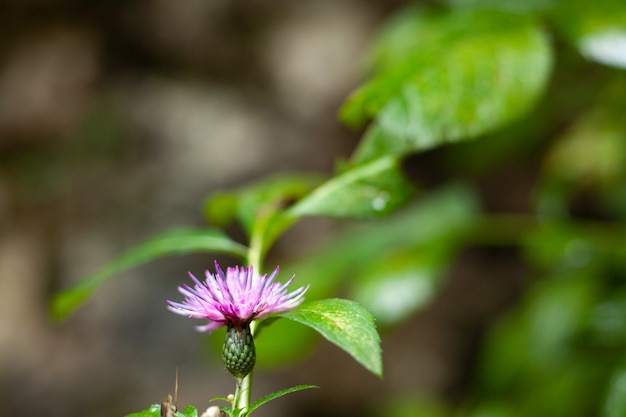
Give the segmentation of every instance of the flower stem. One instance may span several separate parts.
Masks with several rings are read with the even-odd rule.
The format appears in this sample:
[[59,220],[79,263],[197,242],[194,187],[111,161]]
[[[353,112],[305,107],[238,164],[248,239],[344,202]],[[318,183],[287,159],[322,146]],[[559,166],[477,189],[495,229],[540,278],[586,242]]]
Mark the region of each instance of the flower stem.
[[262,244],[262,240],[253,238],[248,253],[247,259],[248,263],[254,270],[256,272],[260,274],[261,273],[262,257],[262,250],[263,252]]
[[[254,370],[253,370],[240,380],[237,381],[237,385],[235,399],[233,403],[233,407],[242,411],[240,416],[245,416],[250,406],[251,401],[252,383],[253,374]],[[260,274],[262,265],[262,239],[256,238],[253,236],[249,251],[248,252],[248,262],[255,272]],[[257,326],[257,321],[252,321],[250,324],[250,332],[254,338]]]
[[233,417],[236,416],[235,411],[239,406],[241,391],[241,381],[237,380],[234,397],[231,407],[232,415]]

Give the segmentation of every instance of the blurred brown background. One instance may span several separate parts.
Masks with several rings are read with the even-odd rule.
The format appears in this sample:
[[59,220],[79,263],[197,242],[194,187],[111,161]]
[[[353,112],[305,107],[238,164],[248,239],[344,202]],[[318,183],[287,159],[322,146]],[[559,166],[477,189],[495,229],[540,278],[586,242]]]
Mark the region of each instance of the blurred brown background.
[[[406,1],[128,0],[4,0],[0,6],[0,373],[0,416],[114,416],[138,411],[173,392],[175,367],[180,367],[179,405],[208,406],[208,398],[232,392],[233,382],[214,355],[207,354],[206,339],[191,330],[193,323],[165,311],[165,298],[178,296],[175,289],[189,270],[199,273],[212,264],[212,257],[194,256],[162,260],[130,271],[108,283],[66,323],[55,327],[46,316],[50,294],[79,280],[127,248],[168,227],[202,225],[201,203],[209,193],[281,171],[331,172],[335,160],[349,156],[359,137],[336,122],[336,109],[362,77],[364,52],[380,24]],[[385,380],[378,380],[333,346],[322,344],[312,357],[294,367],[256,373],[255,397],[302,382],[320,385],[322,389],[289,396],[259,410],[257,416],[371,415],[389,398],[443,396],[453,401],[460,396],[484,321],[514,297],[516,276],[504,284],[497,277],[510,274],[510,260],[500,254],[487,267],[471,254],[460,259],[445,290],[431,308],[407,324],[384,335]],[[269,263],[305,253],[336,226],[336,222],[306,221],[280,242]],[[477,280],[473,270],[494,270]]]

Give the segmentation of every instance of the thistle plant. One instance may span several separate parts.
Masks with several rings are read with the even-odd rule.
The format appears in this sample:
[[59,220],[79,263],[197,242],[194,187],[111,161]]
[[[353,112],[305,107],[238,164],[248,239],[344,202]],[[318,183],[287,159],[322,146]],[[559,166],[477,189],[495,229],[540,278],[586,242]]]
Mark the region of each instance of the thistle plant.
[[[204,324],[195,327],[200,332],[210,332],[221,327],[226,327],[226,335],[222,349],[222,357],[225,368],[235,377],[234,393],[213,397],[208,401],[227,401],[230,405],[217,408],[211,404],[201,416],[208,417],[226,415],[233,417],[246,417],[263,404],[289,393],[317,387],[309,384],[295,386],[267,395],[252,402],[252,380],[256,359],[255,339],[259,329],[270,324],[278,318],[283,318],[311,327],[328,340],[344,350],[375,375],[382,376],[382,361],[379,338],[372,315],[361,305],[353,301],[333,298],[304,302],[304,297],[310,288],[309,284],[290,290],[294,275],[283,283],[276,281],[279,271],[277,266],[271,274],[260,274],[263,256],[271,242],[269,231],[270,224],[276,234],[276,225],[280,224],[283,232],[296,218],[276,210],[267,218],[268,210],[255,206],[254,211],[261,214],[247,247],[235,242],[216,229],[200,230],[179,230],[159,236],[131,250],[77,286],[58,294],[53,305],[53,315],[60,320],[71,312],[105,280],[115,273],[138,263],[167,254],[201,250],[228,253],[242,258],[249,266],[228,267],[225,272],[218,263],[214,263],[215,273],[206,271],[203,282],[190,273],[191,284],[183,283],[177,289],[185,298],[181,301],[166,300],[167,308],[174,313],[191,318],[206,320]],[[175,404],[166,401],[167,411],[157,402],[144,411],[128,415],[134,417],[163,417],[169,413],[179,417],[198,417],[198,408],[192,406],[176,411]]]
[[208,324],[196,327],[197,331],[208,332],[222,326],[227,326],[226,336],[222,351],[222,360],[227,370],[237,379],[236,392],[234,396],[232,414],[236,414],[236,410],[246,411],[249,407],[249,397],[251,376],[246,382],[243,394],[241,389],[243,380],[252,373],[256,360],[256,356],[253,332],[254,324],[265,316],[294,308],[300,304],[308,287],[301,287],[291,292],[286,292],[294,277],[290,278],[284,285],[273,281],[279,270],[278,266],[271,275],[261,275],[251,267],[228,268],[226,274],[215,261],[216,275],[206,271],[206,281],[200,282],[191,272],[189,275],[195,284],[193,288],[185,284],[179,288],[179,292],[185,296],[185,300],[181,303],[168,300],[168,307],[172,312],[189,317],[209,320]]

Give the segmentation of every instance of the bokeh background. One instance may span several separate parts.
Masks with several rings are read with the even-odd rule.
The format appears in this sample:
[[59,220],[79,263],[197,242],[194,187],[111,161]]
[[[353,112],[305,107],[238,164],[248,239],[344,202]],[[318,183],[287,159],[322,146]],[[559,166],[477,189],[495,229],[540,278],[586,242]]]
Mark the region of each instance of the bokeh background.
[[[72,285],[136,243],[171,227],[203,225],[202,203],[208,195],[284,171],[330,174],[336,162],[351,156],[361,134],[339,124],[336,113],[344,99],[363,78],[366,51],[382,22],[409,2],[373,0],[360,1],[308,0],[292,1],[170,0],[4,0],[0,6],[0,373],[0,416],[114,416],[139,411],[173,393],[176,368],[179,374],[178,404],[207,407],[209,398],[231,393],[234,383],[220,363],[209,338],[192,331],[194,323],[166,311],[165,299],[178,297],[176,288],[191,270],[199,275],[213,264],[213,256],[199,255],[167,258],[127,271],[109,282],[75,314],[62,324],[53,324],[47,314],[52,293]],[[488,330],[525,297],[532,270],[510,238],[495,245],[474,245],[462,249],[447,267],[438,293],[418,312],[395,326],[381,326],[385,375],[380,381],[335,347],[325,342],[299,361],[259,370],[255,376],[255,397],[304,382],[319,385],[322,389],[290,395],[259,409],[257,416],[385,416],[385,406],[394,405],[397,416],[442,416],[475,394],[476,368]],[[538,134],[494,158],[479,158],[458,165],[459,155],[476,155],[471,146],[448,156],[448,148],[405,159],[406,172],[422,190],[434,190],[454,178],[471,185],[486,212],[516,213],[533,211],[533,197],[546,146]],[[549,86],[552,101],[537,112],[558,106],[557,123],[546,133],[558,135],[569,127],[607,76],[607,70],[586,64],[556,39],[570,71]],[[351,224],[349,220],[306,219],[284,236],[269,254],[268,265],[288,263],[311,254]],[[583,192],[572,206],[587,219],[606,219]],[[623,311],[609,310],[607,320],[617,335],[624,321]],[[588,83],[574,93],[568,88],[572,78]],[[577,245],[567,249],[572,262],[581,260]],[[235,239],[243,240],[243,232],[235,227],[228,230]],[[611,279],[623,279],[621,266]]]

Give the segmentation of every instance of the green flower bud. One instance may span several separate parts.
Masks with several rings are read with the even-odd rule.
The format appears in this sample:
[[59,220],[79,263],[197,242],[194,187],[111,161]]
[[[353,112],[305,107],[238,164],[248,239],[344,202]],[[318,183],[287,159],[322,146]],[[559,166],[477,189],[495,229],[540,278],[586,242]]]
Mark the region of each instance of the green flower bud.
[[240,379],[249,374],[253,369],[255,364],[256,358],[254,342],[250,329],[249,324],[235,326],[228,324],[227,331],[222,352],[222,358],[226,368],[233,376]]

